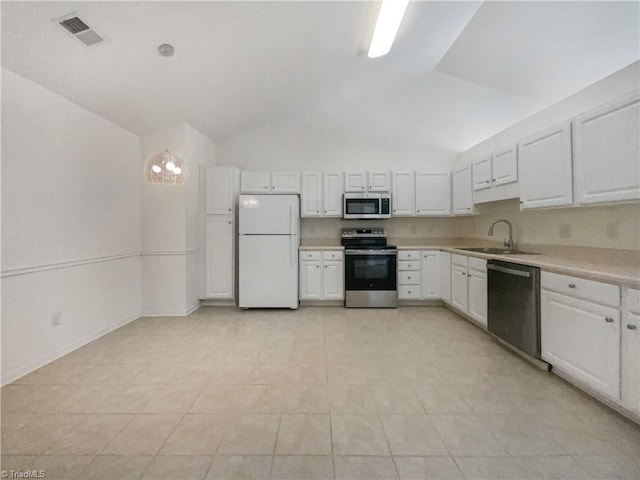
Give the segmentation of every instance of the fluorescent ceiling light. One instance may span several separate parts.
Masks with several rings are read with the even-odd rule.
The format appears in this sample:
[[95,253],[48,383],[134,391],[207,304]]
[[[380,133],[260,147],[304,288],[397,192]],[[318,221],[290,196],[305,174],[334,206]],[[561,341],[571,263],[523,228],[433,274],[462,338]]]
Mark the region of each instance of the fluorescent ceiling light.
[[375,58],[387,54],[390,50],[407,7],[409,0],[383,0],[378,16],[374,33],[371,42],[368,53],[368,58]]

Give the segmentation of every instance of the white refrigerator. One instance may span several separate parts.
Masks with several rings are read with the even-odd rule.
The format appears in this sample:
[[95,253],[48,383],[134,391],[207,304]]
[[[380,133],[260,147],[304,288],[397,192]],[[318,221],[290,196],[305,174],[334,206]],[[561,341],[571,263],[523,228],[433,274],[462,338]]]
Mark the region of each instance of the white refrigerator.
[[297,195],[239,195],[239,308],[298,308],[298,273],[299,225],[299,199]]

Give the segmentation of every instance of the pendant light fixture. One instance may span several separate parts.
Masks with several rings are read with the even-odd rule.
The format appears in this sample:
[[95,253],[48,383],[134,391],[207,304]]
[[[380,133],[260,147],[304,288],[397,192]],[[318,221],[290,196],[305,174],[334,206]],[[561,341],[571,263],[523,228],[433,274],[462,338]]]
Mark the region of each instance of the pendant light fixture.
[[[148,182],[172,185],[185,185],[187,178],[187,169],[184,160],[167,148],[163,151],[152,155],[145,161],[145,177]],[[159,54],[167,58],[173,56],[174,52],[173,46],[169,44],[163,44],[158,47]],[[168,88],[168,79],[167,81],[167,90]]]
[[180,157],[176,155],[167,148],[165,151],[153,155],[148,158],[145,163],[145,176],[146,180],[153,183],[157,183],[175,185],[182,185],[186,183],[187,177],[187,171],[185,163]]

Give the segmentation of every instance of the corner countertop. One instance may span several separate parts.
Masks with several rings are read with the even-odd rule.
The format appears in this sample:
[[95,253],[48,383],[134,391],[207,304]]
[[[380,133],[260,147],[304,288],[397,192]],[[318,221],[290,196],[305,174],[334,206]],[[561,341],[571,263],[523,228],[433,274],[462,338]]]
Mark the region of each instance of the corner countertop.
[[[540,268],[545,271],[575,276],[576,277],[640,288],[640,251],[582,247],[576,247],[524,244],[517,245],[519,250],[536,253],[538,255],[499,255],[465,251],[459,249],[471,247],[501,247],[497,243],[479,239],[478,238],[389,238],[387,243],[397,246],[399,250],[424,249],[435,249],[485,259],[496,259]],[[343,250],[339,239],[319,238],[302,238],[300,250]]]

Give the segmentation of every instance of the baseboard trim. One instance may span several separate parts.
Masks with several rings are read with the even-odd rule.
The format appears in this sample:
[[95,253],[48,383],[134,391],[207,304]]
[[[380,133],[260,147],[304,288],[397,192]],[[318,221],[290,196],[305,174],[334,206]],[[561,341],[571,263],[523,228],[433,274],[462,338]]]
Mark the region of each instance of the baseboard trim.
[[42,357],[24,366],[14,370],[2,376],[2,381],[1,386],[4,386],[62,357],[99,338],[140,318],[140,315],[135,315],[124,320],[107,326],[97,330],[75,341],[65,345]]
[[235,299],[209,299],[205,298],[200,300],[201,306],[206,307],[233,307],[237,305]]
[[344,307],[344,300],[300,300],[300,306],[314,306],[327,307],[340,306]]

